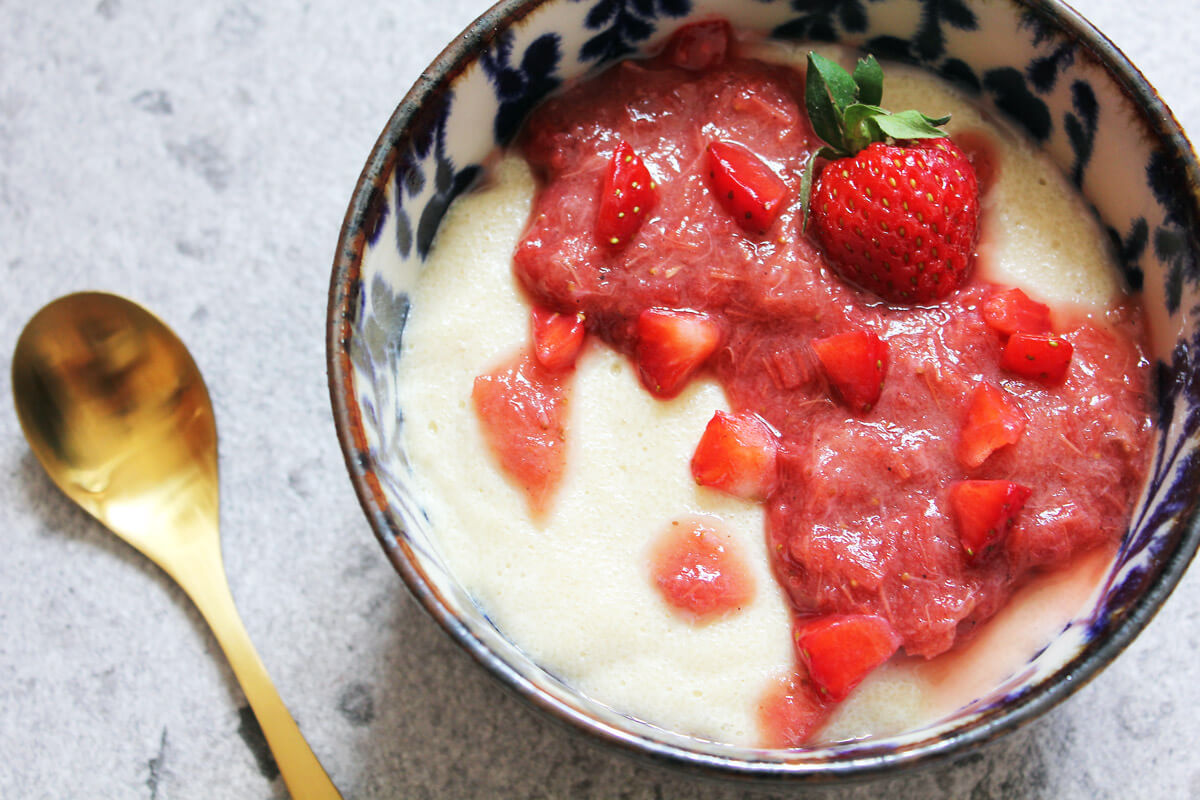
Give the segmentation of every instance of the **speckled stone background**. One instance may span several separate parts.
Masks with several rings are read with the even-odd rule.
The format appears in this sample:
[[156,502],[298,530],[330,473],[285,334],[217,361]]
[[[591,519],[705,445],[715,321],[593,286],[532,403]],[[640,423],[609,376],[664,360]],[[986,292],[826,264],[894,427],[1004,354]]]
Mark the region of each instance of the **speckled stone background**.
[[[443,635],[410,597],[377,546],[354,498],[336,443],[325,382],[323,327],[330,266],[346,203],[370,146],[401,96],[441,47],[485,8],[485,0],[306,1],[0,0],[0,374],[8,375],[11,349],[28,315],[59,294],[89,288],[120,292],[147,304],[177,328],[205,373],[216,405],[221,442],[223,543],[232,589],[253,639],[301,727],[348,800],[427,797],[734,798],[745,788],[704,782],[638,764],[569,735],[504,693]],[[164,575],[70,504],[49,482],[23,443],[7,386],[0,396],[0,798],[207,800],[287,797],[248,722],[247,704],[198,613]],[[1194,569],[1143,636],[1097,680],[1036,723],[949,766],[848,789],[811,791],[816,798],[1179,798],[1200,796],[1197,642],[1200,637],[1200,575]],[[1193,0],[1076,0],[1075,5],[1131,56],[1189,129],[1199,131],[1200,11]]]

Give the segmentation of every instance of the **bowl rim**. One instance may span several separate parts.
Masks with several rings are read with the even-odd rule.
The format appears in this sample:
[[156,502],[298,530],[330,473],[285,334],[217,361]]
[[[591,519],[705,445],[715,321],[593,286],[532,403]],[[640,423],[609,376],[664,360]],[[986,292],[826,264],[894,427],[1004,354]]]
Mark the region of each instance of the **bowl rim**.
[[[1049,680],[963,727],[901,749],[883,749],[833,761],[814,762],[760,761],[703,753],[614,728],[545,693],[505,662],[455,616],[445,599],[416,563],[374,474],[354,386],[349,344],[357,297],[362,293],[361,268],[375,201],[385,184],[427,101],[446,91],[482,50],[514,24],[553,0],[500,0],[459,33],[424,70],[399,103],[377,139],[358,178],[341,227],[331,275],[326,322],[327,377],[337,437],[355,493],[378,541],[417,602],[498,683],[573,732],[585,733],[644,760],[719,778],[817,783],[872,779],[899,769],[939,764],[1018,728],[1040,716],[1082,688],[1131,643],[1155,615],[1183,575],[1200,545],[1199,495],[1192,494],[1168,553],[1150,584],[1103,639],[1091,642]],[[1141,111],[1142,120],[1184,167],[1190,186],[1200,186],[1200,165],[1186,134],[1151,84],[1115,44],[1063,0],[1009,0],[1014,5],[1040,15],[1086,50]],[[1193,191],[1189,219],[1200,220],[1200,199]]]

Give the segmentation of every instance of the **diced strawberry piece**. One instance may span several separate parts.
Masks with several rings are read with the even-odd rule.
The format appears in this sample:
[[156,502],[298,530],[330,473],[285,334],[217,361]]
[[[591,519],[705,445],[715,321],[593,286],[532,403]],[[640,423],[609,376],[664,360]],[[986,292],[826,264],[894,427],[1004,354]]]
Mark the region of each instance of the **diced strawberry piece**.
[[970,561],[982,559],[1013,525],[1017,516],[1032,492],[1026,487],[1006,480],[968,480],[954,484],[950,490],[950,503],[962,546]]
[[886,619],[874,615],[848,614],[819,617],[809,621],[798,621],[794,634],[798,656],[815,683],[831,700],[841,702],[873,670],[889,659],[900,646],[900,638]]
[[601,244],[614,249],[625,246],[638,230],[657,201],[657,186],[644,163],[627,142],[621,140],[612,157],[602,188],[596,226],[597,237]]
[[756,710],[757,722],[763,746],[782,749],[802,747],[827,722],[835,707],[833,701],[824,695],[807,674],[799,671],[781,679],[770,687],[761,699]]
[[776,458],[778,443],[776,436],[761,418],[751,413],[728,414],[718,410],[709,422],[698,444],[691,462],[692,474],[698,484],[714,488],[743,499],[764,500],[774,490],[776,483]]
[[1004,336],[1010,336],[1017,333],[1045,333],[1051,330],[1050,308],[1031,299],[1020,289],[1014,288],[991,295],[983,304],[982,313],[985,322],[992,328]]
[[830,384],[835,393],[848,408],[859,413],[864,413],[870,410],[878,400],[881,393],[888,363],[888,346],[872,332],[865,330],[859,330],[814,340],[812,345]]
[[779,215],[788,194],[787,184],[764,162],[744,145],[730,141],[714,141],[708,145],[708,159],[712,189],[723,208],[745,229],[759,233],[765,232]]
[[683,26],[674,33],[667,44],[665,51],[670,63],[682,68],[696,71],[707,70],[719,65],[724,61],[733,38],[732,29],[726,20],[706,20]]
[[721,332],[717,322],[706,314],[689,310],[651,308],[643,311],[638,318],[636,329],[638,339],[635,354],[642,383],[653,394],[662,398],[671,398],[679,393],[692,375],[716,349],[721,339]]
[[550,371],[560,371],[571,368],[574,364],[585,340],[584,314],[580,312],[573,314],[561,314],[536,305],[531,311],[534,354],[540,364]]
[[664,600],[696,622],[704,622],[736,612],[752,601],[755,590],[753,577],[737,551],[728,540],[709,526],[693,519],[681,523],[676,522],[656,544],[651,557],[651,571],[653,580]]
[[566,389],[559,376],[543,368],[533,356],[523,354],[516,359],[474,380],[472,399],[486,440],[504,472],[524,490],[531,511],[536,515],[545,512],[565,470],[565,441]]
[[978,467],[997,449],[1017,442],[1023,434],[1027,420],[1018,405],[1004,392],[988,383],[981,383],[974,392],[969,404],[966,421],[960,435],[958,454],[960,462],[968,468]]
[[1001,356],[1000,364],[1003,368],[1022,376],[1047,383],[1056,383],[1061,381],[1067,373],[1073,354],[1073,346],[1066,340],[1047,333],[1015,333],[1009,339]]

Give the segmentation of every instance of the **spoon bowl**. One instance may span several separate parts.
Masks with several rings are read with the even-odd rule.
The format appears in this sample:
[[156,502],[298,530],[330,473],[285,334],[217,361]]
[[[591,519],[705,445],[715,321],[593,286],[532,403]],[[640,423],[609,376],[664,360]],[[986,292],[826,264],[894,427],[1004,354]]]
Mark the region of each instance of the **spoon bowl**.
[[56,484],[74,501],[180,581],[170,556],[186,533],[201,540],[210,527],[215,541],[218,501],[217,439],[214,415],[203,379],[182,342],[148,311],[121,298],[101,293],[84,293],[67,296],[46,306],[29,322],[18,341],[13,360],[13,386],[18,415],[33,452]]
[[224,572],[219,541],[217,434],[211,401],[200,372],[183,343],[162,321],[141,307],[116,295],[90,292],[68,295],[47,305],[32,318],[18,339],[12,362],[12,385],[18,418],[35,456],[64,493],[124,540],[154,561],[185,590],[213,630],[249,700],[293,798],[328,800],[341,797],[305,741],[270,680],[237,613]]

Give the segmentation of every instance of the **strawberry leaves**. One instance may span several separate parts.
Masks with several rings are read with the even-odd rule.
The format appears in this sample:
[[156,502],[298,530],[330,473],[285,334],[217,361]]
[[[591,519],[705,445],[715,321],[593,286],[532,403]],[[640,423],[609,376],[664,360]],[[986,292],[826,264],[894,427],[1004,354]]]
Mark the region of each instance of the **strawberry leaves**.
[[939,127],[949,122],[949,116],[934,118],[912,109],[892,114],[880,107],[883,89],[883,71],[873,55],[859,60],[852,76],[836,63],[814,52],[809,52],[805,96],[808,113],[814,130],[829,146],[821,151],[822,157],[831,158],[854,155],[872,143],[881,141],[938,138],[947,136]]
[[858,91],[857,96],[858,102],[867,105],[878,106],[882,100],[883,86],[883,73],[880,66],[873,56],[868,55],[867,59],[859,59],[852,77]]
[[819,137],[839,151],[845,152],[842,118],[848,106],[856,101],[860,90],[853,78],[837,64],[811,51],[808,57],[808,70],[805,87],[805,98],[811,124]]

